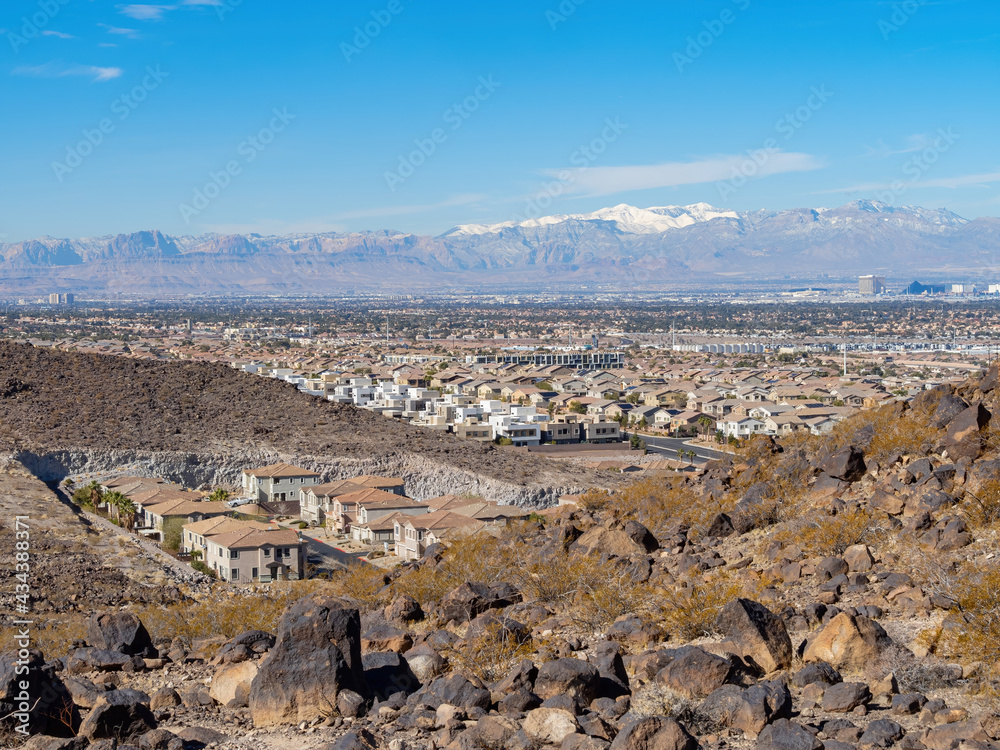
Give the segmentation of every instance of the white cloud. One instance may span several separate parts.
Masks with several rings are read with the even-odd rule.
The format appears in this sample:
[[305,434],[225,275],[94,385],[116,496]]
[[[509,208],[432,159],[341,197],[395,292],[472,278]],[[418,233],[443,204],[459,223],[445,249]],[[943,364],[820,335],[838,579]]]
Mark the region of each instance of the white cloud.
[[867,157],[875,157],[882,158],[890,156],[910,153],[922,150],[933,145],[934,141],[934,136],[927,134],[915,134],[906,137],[904,146],[893,148],[888,145],[880,138],[875,147],[865,144],[865,152],[860,156]]
[[106,30],[110,34],[125,36],[128,38],[135,39],[139,38],[139,32],[134,29],[125,28],[112,26],[104,23],[99,23],[98,25]]
[[[908,180],[904,182],[907,188],[940,188],[953,189],[972,186],[979,187],[987,187],[994,183],[1000,182],[1000,172],[964,175],[950,178]],[[879,190],[893,190],[901,181],[894,183],[868,183],[844,188],[819,191],[815,194],[828,194],[862,192],[869,192]]]
[[166,5],[128,4],[129,5],[119,6],[119,11],[124,15],[137,20],[161,20],[165,12],[176,9],[176,6]]
[[51,36],[56,37],[62,39],[74,39],[78,37],[65,33],[53,30],[43,30],[40,34],[47,36]]
[[[753,160],[746,154],[717,156],[692,162],[669,162],[651,165],[612,167],[587,167],[568,170],[545,170],[545,174],[555,177],[566,183],[566,192],[594,196],[599,196],[631,191],[707,183],[731,179],[736,175],[751,174],[745,165]],[[752,173],[754,178],[790,172],[808,171],[823,168],[823,162],[813,155],[779,150],[761,156]]]
[[59,61],[53,61],[42,65],[32,66],[18,66],[12,70],[12,75],[48,78],[57,78],[75,76],[91,77],[94,82],[101,82],[111,80],[120,77],[123,73],[123,69],[116,67],[103,67],[90,65],[66,64]]

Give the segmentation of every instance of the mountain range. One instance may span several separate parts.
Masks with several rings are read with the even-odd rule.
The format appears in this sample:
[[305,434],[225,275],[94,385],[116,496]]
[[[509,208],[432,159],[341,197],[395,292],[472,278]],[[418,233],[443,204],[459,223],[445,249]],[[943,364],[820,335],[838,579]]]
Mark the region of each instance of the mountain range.
[[948,210],[893,206],[866,199],[838,207],[739,212],[703,204],[642,208],[622,204],[589,213],[547,216],[525,221],[459,225],[436,237],[388,230],[275,236],[210,234],[172,237],[155,230],[101,237],[72,239],[43,238],[0,245],[0,295],[12,296],[63,291],[97,295],[117,293],[163,295],[213,293],[327,293],[351,291],[428,292],[481,286],[544,287],[583,285],[635,289],[765,279],[839,277],[876,273],[898,278],[912,276],[980,279],[1000,269],[1000,218],[965,219]]

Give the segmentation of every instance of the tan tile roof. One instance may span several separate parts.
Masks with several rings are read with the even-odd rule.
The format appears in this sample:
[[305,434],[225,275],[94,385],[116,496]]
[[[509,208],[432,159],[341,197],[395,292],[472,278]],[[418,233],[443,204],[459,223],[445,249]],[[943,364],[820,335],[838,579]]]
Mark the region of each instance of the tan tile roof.
[[275,528],[269,524],[256,521],[245,521],[224,516],[219,516],[184,525],[184,529],[200,536],[209,536],[226,533],[245,528],[250,528],[260,530],[269,530]]
[[277,546],[297,546],[301,540],[297,532],[291,529],[272,529],[266,530],[245,529],[212,536],[211,541],[221,547],[228,549],[238,548],[243,549],[256,549],[266,545]]
[[347,480],[354,483],[359,484],[365,487],[373,488],[394,487],[402,487],[405,483],[402,478],[375,476],[377,475],[363,475]]
[[310,476],[320,476],[315,472],[286,463],[281,462],[253,469],[244,469],[243,474],[256,477],[275,478],[287,477]]
[[343,507],[361,505],[365,507],[398,508],[406,508],[418,505],[417,501],[405,496],[396,495],[379,489],[369,488],[349,493],[337,498]]
[[441,536],[440,532],[458,528],[475,528],[483,526],[483,522],[459,513],[448,511],[436,511],[436,512],[415,516],[405,516],[404,525],[409,525],[416,529],[427,531],[433,531],[437,536]]
[[152,514],[162,517],[171,516],[210,515],[222,515],[231,510],[224,502],[198,502],[182,499],[176,499],[143,507]]
[[355,480],[346,479],[318,485],[303,488],[306,492],[310,492],[314,494],[318,497],[326,497],[331,498],[366,489],[363,485],[357,483]]

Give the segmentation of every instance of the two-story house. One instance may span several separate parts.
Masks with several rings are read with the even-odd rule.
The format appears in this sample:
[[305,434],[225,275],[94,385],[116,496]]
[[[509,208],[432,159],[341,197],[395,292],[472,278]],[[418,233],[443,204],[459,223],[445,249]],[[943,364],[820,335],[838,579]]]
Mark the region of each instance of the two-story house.
[[244,470],[242,474],[244,497],[252,498],[257,502],[281,502],[299,499],[299,490],[304,487],[319,484],[319,475],[315,472],[285,463],[278,463],[254,469]]
[[261,530],[254,528],[246,528],[206,537],[206,553],[205,562],[222,580],[236,582],[287,580],[297,580],[304,577],[306,554],[306,543],[295,530],[287,529],[277,529]]

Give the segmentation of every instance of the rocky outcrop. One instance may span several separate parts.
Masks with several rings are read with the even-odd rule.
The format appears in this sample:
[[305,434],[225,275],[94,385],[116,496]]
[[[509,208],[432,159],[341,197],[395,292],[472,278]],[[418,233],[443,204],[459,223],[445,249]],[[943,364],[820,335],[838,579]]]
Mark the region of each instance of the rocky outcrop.
[[255,726],[295,723],[337,713],[337,693],[348,690],[366,697],[369,691],[364,675],[361,653],[360,617],[357,609],[349,609],[330,597],[311,597],[296,602],[282,615],[275,646],[261,663],[250,689],[249,704]]

